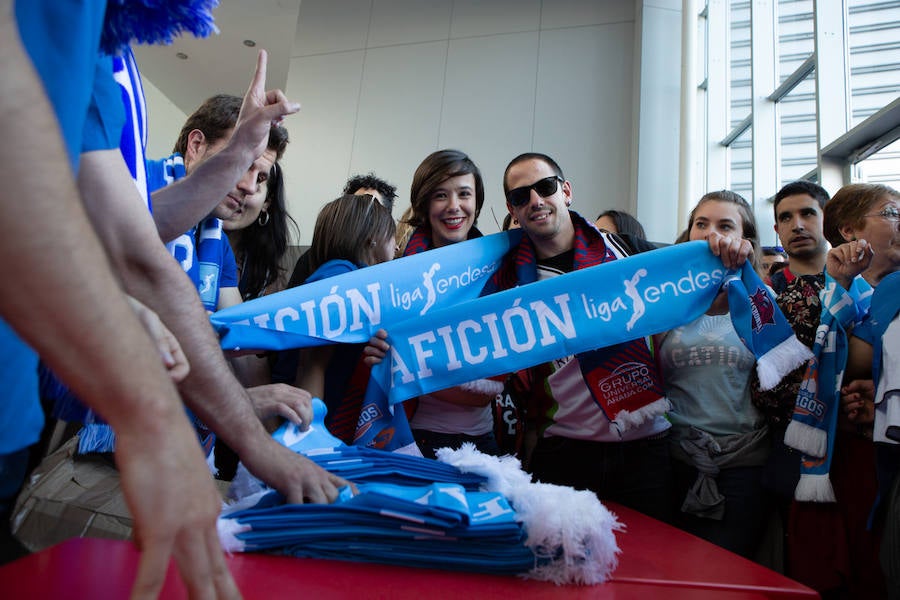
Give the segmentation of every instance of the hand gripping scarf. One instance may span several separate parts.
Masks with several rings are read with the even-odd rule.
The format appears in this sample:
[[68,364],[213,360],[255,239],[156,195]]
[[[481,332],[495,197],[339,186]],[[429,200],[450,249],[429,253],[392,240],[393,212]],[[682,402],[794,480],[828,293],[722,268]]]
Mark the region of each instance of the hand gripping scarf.
[[795,491],[795,499],[800,501],[835,502],[834,492],[828,475],[833,452],[841,384],[847,359],[847,329],[859,320],[860,314],[857,301],[866,285],[856,283],[848,292],[825,272],[825,285],[820,293],[821,315],[813,348],[813,359],[809,362],[796,399],[793,416],[785,432],[784,443],[804,453],[801,463],[801,476]]

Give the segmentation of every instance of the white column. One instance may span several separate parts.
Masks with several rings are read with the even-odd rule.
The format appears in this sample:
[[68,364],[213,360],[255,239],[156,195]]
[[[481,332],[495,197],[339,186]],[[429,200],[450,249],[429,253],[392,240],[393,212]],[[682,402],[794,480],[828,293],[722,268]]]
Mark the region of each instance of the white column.
[[699,81],[697,75],[697,39],[698,13],[696,0],[683,0],[681,19],[682,23],[681,58],[681,92],[678,191],[678,224],[687,223],[689,210],[697,199],[696,186],[696,161],[699,156],[699,148],[697,142],[697,89]]
[[762,245],[773,245],[776,241],[773,228],[774,219],[768,199],[780,189],[779,170],[780,142],[778,133],[776,104],[767,98],[778,86],[776,48],[777,41],[775,0],[753,0],[751,5],[752,97],[752,158],[753,162],[752,173],[753,186],[752,199],[748,199],[753,205]]
[[815,28],[817,135],[819,182],[831,195],[850,181],[850,170],[844,161],[829,159],[821,156],[821,150],[849,131],[851,113],[848,41],[847,10],[845,0],[816,1],[814,2]]

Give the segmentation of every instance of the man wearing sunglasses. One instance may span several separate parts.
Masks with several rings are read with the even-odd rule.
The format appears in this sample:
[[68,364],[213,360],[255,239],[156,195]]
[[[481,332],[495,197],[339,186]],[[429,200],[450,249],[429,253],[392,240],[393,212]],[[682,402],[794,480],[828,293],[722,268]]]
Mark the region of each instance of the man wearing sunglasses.
[[[660,383],[649,337],[563,358],[519,372],[528,430],[525,461],[536,480],[592,490],[603,500],[611,500],[662,520],[670,519],[669,493],[671,480],[667,434],[670,425],[663,416],[651,417],[642,424],[618,433],[601,407],[615,404],[608,385],[600,386],[598,378],[585,376],[599,364],[609,373],[604,381],[621,380],[614,394],[637,394],[619,374],[639,364],[643,374]],[[512,288],[653,249],[649,243],[624,244],[621,237],[599,230],[570,208],[573,198],[572,186],[554,160],[545,154],[527,153],[514,158],[506,168],[503,181],[508,210],[525,232],[520,243],[507,254],[501,266],[485,287],[484,294]],[[741,242],[711,233],[709,244],[727,267],[743,261],[751,250]],[[661,385],[651,386],[659,392],[651,392],[653,401],[662,399]]]

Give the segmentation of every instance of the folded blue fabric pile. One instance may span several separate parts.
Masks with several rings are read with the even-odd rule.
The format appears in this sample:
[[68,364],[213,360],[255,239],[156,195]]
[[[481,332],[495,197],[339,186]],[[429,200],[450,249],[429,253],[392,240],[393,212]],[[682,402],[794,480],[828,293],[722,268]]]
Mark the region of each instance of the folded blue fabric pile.
[[535,556],[524,544],[525,535],[506,499],[498,493],[467,491],[462,485],[438,483],[421,486],[408,486],[378,483],[360,483],[358,495],[345,494],[332,505],[285,505],[276,493],[265,494],[256,506],[222,517],[231,521],[236,538],[244,551],[273,551],[294,556],[336,559],[514,575],[528,572],[535,565]]
[[224,548],[233,551],[269,551],[301,557],[312,557],[512,575],[526,573],[535,567],[535,554],[524,545],[525,533],[508,501],[500,493],[479,491],[486,478],[434,460],[359,447],[348,447],[329,434],[323,426],[325,406],[315,399],[315,419],[306,432],[288,424],[274,434],[275,438],[333,473],[354,482],[358,489],[358,495],[345,488],[339,499],[331,505],[312,504],[288,505],[276,491],[265,491],[246,499],[241,506],[252,505],[232,512],[225,511],[218,522]]
[[398,454],[359,446],[343,446],[332,452],[305,455],[327,471],[353,482],[386,483],[400,485],[419,486],[435,482],[454,483],[460,484],[468,491],[476,491],[485,481],[485,477],[472,473],[463,473],[453,466],[432,459]]

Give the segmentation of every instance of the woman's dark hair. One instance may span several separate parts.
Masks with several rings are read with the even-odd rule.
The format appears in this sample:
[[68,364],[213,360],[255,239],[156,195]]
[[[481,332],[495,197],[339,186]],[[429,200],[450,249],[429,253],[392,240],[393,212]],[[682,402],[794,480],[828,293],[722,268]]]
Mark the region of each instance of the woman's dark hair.
[[384,241],[395,238],[395,224],[390,211],[377,201],[372,195],[344,195],[326,204],[321,210],[318,215],[309,252],[312,272],[329,260],[341,259],[350,261],[357,265],[371,265],[373,248]]
[[641,223],[633,216],[626,212],[612,209],[603,212],[598,215],[597,220],[603,217],[609,217],[615,224],[618,234],[624,234],[638,239],[646,240],[646,233]]
[[281,265],[281,260],[286,252],[291,237],[299,238],[297,222],[287,213],[286,206],[284,181],[282,168],[276,161],[271,170],[267,182],[266,207],[258,219],[240,232],[236,249],[241,269],[240,291],[244,301],[262,296],[267,288],[280,278],[285,270]]
[[476,223],[484,202],[484,187],[481,172],[472,160],[464,152],[448,149],[434,152],[424,159],[414,173],[410,195],[410,199],[413,213],[408,222],[414,227],[428,226],[429,222],[428,215],[431,196],[434,190],[447,179],[472,173],[475,181],[476,212],[473,227]]

